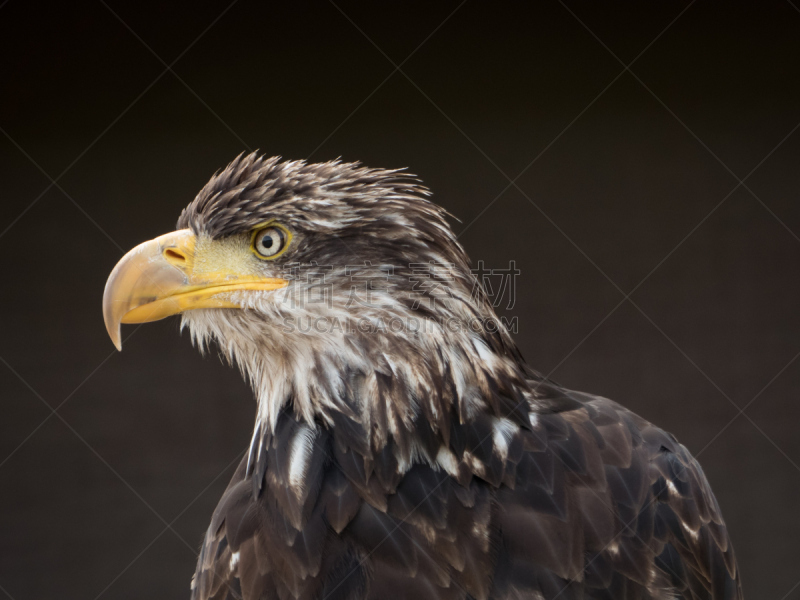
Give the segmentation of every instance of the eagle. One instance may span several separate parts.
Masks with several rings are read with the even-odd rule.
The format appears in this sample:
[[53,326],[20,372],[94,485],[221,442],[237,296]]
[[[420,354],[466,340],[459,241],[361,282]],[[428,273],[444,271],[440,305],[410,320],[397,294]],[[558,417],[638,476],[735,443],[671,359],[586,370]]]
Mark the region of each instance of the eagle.
[[430,200],[430,191],[406,171],[369,168],[359,163],[288,161],[252,153],[240,155],[211,179],[181,213],[175,231],[138,245],[121,259],[109,276],[103,298],[104,321],[113,343],[121,350],[121,323],[143,323],[179,314],[193,342],[202,352],[214,347],[247,378],[258,401],[252,440],[210,520],[191,584],[192,599],[295,600],[411,599],[415,600],[742,599],[739,569],[719,505],[698,462],[675,437],[609,399],[564,388],[527,365],[448,223],[449,213]]

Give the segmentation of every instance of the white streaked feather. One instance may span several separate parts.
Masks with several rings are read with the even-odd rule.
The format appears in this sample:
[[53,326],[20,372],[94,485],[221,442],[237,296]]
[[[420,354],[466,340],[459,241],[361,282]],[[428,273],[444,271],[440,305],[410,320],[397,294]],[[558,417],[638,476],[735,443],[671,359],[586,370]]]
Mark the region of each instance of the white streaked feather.
[[507,418],[494,419],[493,425],[492,436],[494,448],[502,460],[506,459],[508,454],[509,445],[514,435],[518,433],[519,427]]
[[436,458],[436,464],[440,466],[443,470],[451,476],[457,478],[459,473],[458,468],[458,461],[456,456],[450,449],[445,446],[441,446]]
[[296,495],[301,496],[312,453],[315,436],[315,431],[309,427],[304,426],[297,433],[291,441],[291,445],[289,451],[289,483],[295,490]]

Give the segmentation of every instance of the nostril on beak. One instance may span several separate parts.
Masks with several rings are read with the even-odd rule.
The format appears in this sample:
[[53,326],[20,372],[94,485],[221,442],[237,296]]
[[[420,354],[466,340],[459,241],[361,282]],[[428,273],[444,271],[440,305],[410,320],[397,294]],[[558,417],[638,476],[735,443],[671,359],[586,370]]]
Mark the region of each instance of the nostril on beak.
[[163,255],[166,260],[172,264],[180,267],[185,265],[187,259],[185,255],[181,252],[173,248],[169,248],[164,250]]

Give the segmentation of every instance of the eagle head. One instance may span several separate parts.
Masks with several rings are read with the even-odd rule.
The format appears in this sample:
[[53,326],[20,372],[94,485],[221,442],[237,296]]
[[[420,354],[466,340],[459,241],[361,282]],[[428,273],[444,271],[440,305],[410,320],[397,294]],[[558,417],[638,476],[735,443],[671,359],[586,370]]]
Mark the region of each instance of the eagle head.
[[259,403],[255,433],[262,435],[274,429],[281,411],[288,409],[312,426],[331,426],[343,416],[360,427],[374,448],[412,428],[423,417],[435,431],[454,411],[462,421],[499,396],[523,403],[528,393],[524,362],[471,271],[468,258],[446,221],[446,212],[428,199],[429,192],[410,174],[337,161],[315,164],[252,155],[241,155],[213,177],[181,214],[175,231],[143,243],[126,254],[111,273],[104,293],[104,318],[112,341],[121,350],[120,323],[142,323],[181,313],[183,326],[202,351],[215,342],[230,362],[237,364],[254,389]]

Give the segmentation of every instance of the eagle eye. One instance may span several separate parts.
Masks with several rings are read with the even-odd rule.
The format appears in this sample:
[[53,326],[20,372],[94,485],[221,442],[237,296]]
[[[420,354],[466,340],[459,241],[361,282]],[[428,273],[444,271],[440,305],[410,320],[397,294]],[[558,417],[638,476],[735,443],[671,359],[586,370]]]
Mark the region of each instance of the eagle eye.
[[252,242],[252,249],[259,258],[266,259],[274,259],[285,251],[291,238],[291,235],[288,230],[281,226],[276,224],[271,224],[263,228],[256,230],[253,235]]

